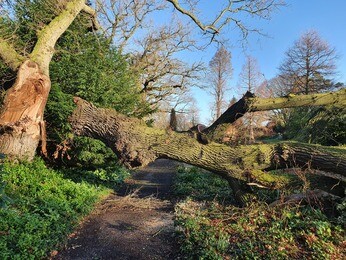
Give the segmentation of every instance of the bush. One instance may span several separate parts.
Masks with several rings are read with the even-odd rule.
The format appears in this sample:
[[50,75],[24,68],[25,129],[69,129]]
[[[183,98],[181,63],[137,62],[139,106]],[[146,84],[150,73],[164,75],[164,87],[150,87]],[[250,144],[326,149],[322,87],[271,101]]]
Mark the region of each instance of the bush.
[[282,209],[272,208],[260,203],[244,209],[240,209],[233,206],[224,207],[215,202],[207,204],[188,200],[177,204],[176,209],[176,223],[182,252],[189,259],[223,259],[227,258],[234,259],[296,259],[300,258],[329,259],[345,259],[346,253],[343,243],[344,243],[345,232],[341,227],[329,221],[321,211],[308,207],[287,207]]

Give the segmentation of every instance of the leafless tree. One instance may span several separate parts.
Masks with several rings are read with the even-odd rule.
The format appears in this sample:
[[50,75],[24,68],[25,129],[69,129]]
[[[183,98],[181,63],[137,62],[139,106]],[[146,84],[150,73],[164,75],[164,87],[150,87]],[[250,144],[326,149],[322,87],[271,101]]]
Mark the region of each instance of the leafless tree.
[[332,78],[336,72],[336,62],[338,57],[334,48],[332,47],[324,40],[320,36],[316,31],[312,30],[304,33],[285,54],[285,59],[279,68],[280,72],[280,76],[286,85],[286,93],[303,93],[307,94],[312,93],[319,92],[333,88]]
[[244,39],[248,36],[249,32],[253,31],[260,32],[257,28],[253,28],[247,25],[244,21],[244,14],[254,18],[254,17],[262,19],[270,19],[270,16],[273,10],[285,4],[285,2],[281,0],[231,0],[227,1],[211,21],[202,21],[198,16],[197,8],[198,10],[198,4],[203,1],[195,0],[189,0],[182,2],[178,0],[165,0],[171,3],[177,11],[187,16],[203,31],[209,33],[213,36],[219,33],[221,29],[227,25],[232,24],[236,26],[241,32]]
[[135,70],[140,74],[141,92],[146,99],[153,108],[157,108],[162,100],[167,99],[170,95],[174,95],[181,90],[194,86],[200,74],[204,67],[201,62],[190,64],[185,63],[175,56],[179,53],[195,47],[195,42],[190,39],[188,28],[180,23],[176,23],[173,25],[164,26],[155,31],[151,32],[142,39],[137,41],[137,46],[141,47],[137,50],[134,55],[131,55],[132,65]]
[[[253,93],[254,92],[256,93],[264,79],[263,75],[260,71],[258,63],[255,58],[251,56],[247,56],[245,63],[242,68],[242,70],[239,76],[239,81],[240,89],[248,91]],[[248,133],[247,143],[253,143],[255,140],[255,136],[254,131],[255,121],[254,113],[249,113],[244,119],[244,124]]]
[[96,8],[103,32],[110,40],[110,42],[114,42],[121,51],[134,37],[139,30],[146,29],[150,26],[149,15],[166,7],[166,3],[161,1],[155,0],[96,0]]
[[[97,10],[106,35],[122,50],[130,50],[135,70],[141,75],[142,93],[145,99],[152,105],[153,109],[157,108],[160,102],[175,93],[175,88],[183,88],[189,86],[196,81],[198,74],[203,68],[201,63],[187,64],[176,58],[176,54],[197,47],[196,42],[191,39],[192,26],[187,25],[185,21],[182,25],[177,19],[177,15],[173,15],[170,24],[162,27],[153,29],[150,19],[156,12],[172,6],[179,12],[190,18],[192,23],[214,38],[221,28],[228,24],[233,24],[241,30],[244,38],[252,29],[244,24],[238,14],[243,14],[268,19],[271,12],[284,2],[279,0],[261,0],[251,1],[247,0],[235,1],[230,1],[220,9],[213,22],[203,22],[197,17],[199,4],[203,1],[189,0],[182,3],[177,0],[172,1],[148,0],[97,0]],[[137,33],[146,35],[138,39]]]
[[231,54],[224,46],[220,46],[217,50],[215,54],[211,60],[209,64],[209,72],[207,76],[210,84],[208,90],[214,98],[213,103],[214,110],[213,115],[214,120],[220,116],[222,112],[223,108],[226,104],[225,93],[228,87],[228,81],[232,75],[233,70],[231,63]]
[[176,120],[176,126],[174,130],[182,131],[187,130],[193,126],[199,123],[199,110],[195,100],[191,93],[188,89],[178,89],[175,94],[170,96],[162,102],[161,101],[160,106],[156,113],[155,113],[149,117],[154,121],[154,125],[159,128],[166,129],[168,125],[172,126],[171,119],[172,111],[173,109],[175,114]]

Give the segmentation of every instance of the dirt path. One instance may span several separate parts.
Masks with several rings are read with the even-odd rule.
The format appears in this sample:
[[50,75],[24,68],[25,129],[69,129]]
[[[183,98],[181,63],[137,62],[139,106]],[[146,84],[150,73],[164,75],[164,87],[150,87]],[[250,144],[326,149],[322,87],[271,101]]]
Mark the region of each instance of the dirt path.
[[177,259],[177,245],[174,238],[173,213],[173,206],[169,199],[172,180],[177,165],[174,161],[160,159],[145,168],[135,173],[132,179],[122,188],[120,192],[112,194],[99,205],[90,216],[88,216],[77,231],[71,235],[65,250],[59,252],[53,259],[151,259]]

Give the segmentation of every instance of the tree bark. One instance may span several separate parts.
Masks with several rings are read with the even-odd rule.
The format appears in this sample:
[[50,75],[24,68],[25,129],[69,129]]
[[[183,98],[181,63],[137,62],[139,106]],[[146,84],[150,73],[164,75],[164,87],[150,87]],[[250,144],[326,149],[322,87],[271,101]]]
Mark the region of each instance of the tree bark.
[[178,133],[168,130],[163,130],[147,127],[145,123],[138,119],[127,117],[109,109],[100,109],[79,98],[75,98],[76,109],[71,117],[70,121],[76,134],[87,136],[101,140],[115,152],[120,160],[128,166],[133,167],[143,166],[158,158],[168,158],[197,166],[216,173],[227,179],[234,178],[245,181],[254,185],[258,185],[269,188],[279,188],[289,184],[293,177],[288,175],[273,173],[266,170],[285,168],[294,166],[309,167],[325,171],[333,172],[343,176],[346,174],[346,150],[338,147],[328,148],[323,146],[286,142],[275,144],[263,144],[232,147],[213,142],[202,144],[186,133]]

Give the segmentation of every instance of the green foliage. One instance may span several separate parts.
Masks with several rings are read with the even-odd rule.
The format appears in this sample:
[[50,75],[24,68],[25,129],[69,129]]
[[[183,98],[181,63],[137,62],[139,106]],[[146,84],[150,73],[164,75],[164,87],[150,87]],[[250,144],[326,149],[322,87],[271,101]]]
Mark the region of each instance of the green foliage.
[[346,143],[346,109],[341,107],[333,107],[324,106],[326,107],[304,108],[299,108],[293,109],[290,113],[285,126],[284,137],[288,139],[293,139],[299,141],[310,143],[316,143],[324,145],[338,145]]
[[223,207],[215,202],[208,204],[198,203],[188,200],[177,205],[176,214],[176,223],[181,245],[182,252],[190,259],[225,259],[226,255],[232,259],[288,259],[307,258],[320,259],[324,258],[331,259],[343,259],[346,255],[345,250],[342,245],[345,232],[340,226],[333,224],[318,210],[307,207],[287,207],[282,209],[272,208],[262,204],[253,204],[250,208],[240,209],[233,206]]
[[[100,34],[91,31],[91,23],[88,15],[81,12],[56,44],[56,50],[50,65],[50,76],[52,85],[45,113],[45,119],[48,125],[47,129],[49,150],[52,154],[56,147],[72,137],[71,130],[68,119],[73,110],[73,96],[78,96],[92,102],[98,106],[112,108],[127,115],[141,117],[150,112],[150,108],[141,98],[138,86],[138,76],[131,68],[128,62],[128,58],[120,53],[115,47],[110,45],[110,41]],[[26,55],[31,52],[37,40],[38,32],[60,12],[66,2],[46,0],[21,0],[13,3],[13,12],[11,18],[0,18],[1,32],[3,27],[8,29],[4,30],[3,35],[8,35],[12,40],[15,47]],[[0,76],[3,89],[7,89],[12,82],[13,76],[4,64],[0,62]],[[101,156],[109,156],[101,153],[106,150],[104,144],[102,149],[98,149],[92,160],[102,160]],[[75,148],[81,142],[77,140],[71,147]],[[80,151],[72,152],[74,156],[81,153]],[[101,146],[96,141],[94,146]],[[81,162],[86,159],[78,158]],[[79,151],[84,147],[78,147]]]
[[92,33],[85,33],[82,31],[69,31],[59,42],[57,47],[58,52],[51,64],[50,70],[51,72],[52,85],[58,85],[62,92],[67,94],[76,95],[93,103],[98,106],[112,108],[127,115],[131,115],[141,105],[137,85],[136,76],[129,66],[126,57],[122,56],[115,48],[109,46],[105,39]]
[[2,182],[0,182],[0,209],[2,209],[7,208],[7,206],[13,201],[6,195],[5,191],[6,183]]
[[76,166],[81,166],[86,169],[97,169],[101,167],[113,167],[116,163],[117,158],[113,151],[109,148],[105,146],[103,142],[91,138],[83,137],[75,137],[73,140],[73,144],[76,148],[71,151],[72,160],[76,161]]
[[[340,216],[338,218],[338,223],[343,226],[346,227],[346,197],[343,197],[342,201],[337,205],[337,209],[340,213]],[[346,195],[346,191],[345,189],[345,193]]]
[[[139,92],[137,82],[137,75],[133,73],[128,63],[127,58],[119,53],[114,47],[110,46],[107,40],[101,36],[87,31],[82,17],[74,22],[70,28],[58,42],[57,47],[57,53],[54,57],[50,67],[52,87],[46,110],[46,118],[50,125],[48,132],[49,138],[58,144],[71,137],[71,128],[68,122],[68,118],[71,114],[74,107],[72,102],[73,96],[78,96],[91,102],[98,106],[115,109],[120,112],[127,115],[140,117],[147,113],[148,109],[147,105],[142,102]],[[75,138],[72,143],[70,155],[75,163],[89,167],[95,162],[95,167],[110,161],[116,159],[114,155],[110,155],[110,150],[102,143],[95,140],[83,138]]]
[[[104,170],[81,172],[74,172],[73,168],[68,171],[56,171],[46,168],[42,160],[37,160],[32,163],[18,164],[14,165],[5,162],[3,170],[0,173],[0,183],[7,183],[2,193],[11,198],[11,202],[7,204],[7,208],[0,208],[0,259],[38,259],[46,257],[47,253],[65,240],[68,233],[71,232],[81,218],[91,210],[94,204],[103,196],[109,193],[108,185],[113,183],[119,183],[126,174],[123,169],[117,172],[117,169],[113,168],[113,175],[105,174]],[[72,174],[78,175],[78,180],[71,181]]]
[[18,0],[13,3],[13,15],[12,20],[7,23],[11,24],[12,30],[9,34],[16,34],[11,38],[15,39],[13,42],[14,45],[19,52],[26,54],[31,52],[37,40],[37,33],[42,29],[44,25],[50,22],[58,12],[59,12],[60,8],[56,1],[50,0]]
[[230,199],[230,190],[228,182],[220,177],[216,175],[194,167],[188,168],[180,167],[174,181],[174,187],[173,192],[175,197],[182,199],[189,197],[195,200],[211,200],[216,199],[221,202],[221,201],[225,201]]
[[65,93],[60,88],[57,84],[53,84],[51,88],[49,99],[46,107],[45,114],[45,118],[47,121],[47,130],[49,133],[49,138],[57,142],[60,142],[65,139],[69,137],[71,132],[71,127],[67,120],[70,115],[71,115],[74,108],[73,99],[73,95]]
[[68,168],[61,170],[64,177],[72,180],[78,183],[82,183],[86,182],[97,185],[100,185],[114,189],[115,188],[124,181],[124,179],[130,176],[130,173],[126,169],[121,166],[112,164],[113,165],[96,169],[92,169],[86,170],[79,167]]
[[[218,185],[214,185],[205,178],[198,177],[201,173],[193,168],[187,170],[182,169],[175,181],[180,183],[175,183],[174,187],[179,189],[175,192],[186,196],[189,192],[192,198],[197,194],[195,199],[188,198],[181,201],[176,205],[176,212],[175,223],[182,252],[187,259],[318,259],[344,259],[346,255],[344,244],[345,231],[342,227],[343,223],[343,214],[338,220],[341,225],[336,224],[336,219],[330,220],[320,210],[307,206],[289,206],[277,208],[268,206],[262,202],[253,203],[248,208],[240,208],[227,204],[222,205],[214,200],[200,201],[200,187],[204,187],[207,192],[217,190]],[[344,210],[344,204],[339,204],[339,211]],[[202,196],[203,199],[209,196]]]
[[204,211],[200,207],[206,206],[203,204],[199,204],[188,199],[188,200],[176,205],[176,217],[175,224],[177,228],[179,237],[181,244],[181,251],[187,259],[225,259],[227,250],[230,245],[229,240],[229,235],[222,227],[220,222],[214,222],[207,218]]
[[[79,96],[93,103],[98,106],[112,108],[124,114],[135,116],[141,116],[146,113],[147,109],[146,105],[141,101],[137,86],[137,77],[132,71],[125,57],[114,48],[109,45],[106,39],[101,36],[87,31],[81,17],[73,23],[70,28],[59,41],[57,47],[57,53],[54,57],[51,63],[50,69],[52,84],[52,88],[46,109],[46,119],[49,123],[48,133],[49,139],[58,144],[71,137],[71,128],[68,122],[68,118],[71,114],[74,108],[73,101],[73,96]],[[71,157],[77,158],[78,163],[83,163],[90,159],[89,165],[93,162],[98,163],[109,159],[109,152],[105,146],[97,141],[82,139],[80,138],[73,141],[73,148],[77,150],[71,152]]]

